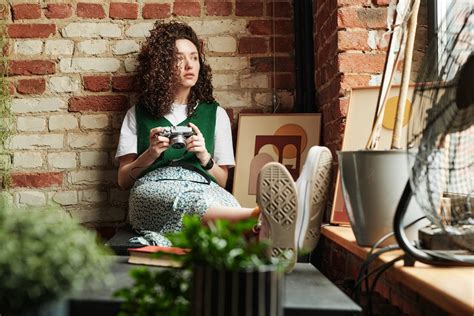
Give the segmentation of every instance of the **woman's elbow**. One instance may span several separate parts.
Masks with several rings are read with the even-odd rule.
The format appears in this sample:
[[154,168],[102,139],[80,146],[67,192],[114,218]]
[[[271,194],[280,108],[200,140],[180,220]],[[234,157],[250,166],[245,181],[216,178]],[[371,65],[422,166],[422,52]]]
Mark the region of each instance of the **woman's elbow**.
[[117,183],[120,189],[125,190],[126,190],[130,189],[131,185],[130,181],[126,181],[128,180],[123,178],[125,177],[121,177],[120,174],[119,174]]

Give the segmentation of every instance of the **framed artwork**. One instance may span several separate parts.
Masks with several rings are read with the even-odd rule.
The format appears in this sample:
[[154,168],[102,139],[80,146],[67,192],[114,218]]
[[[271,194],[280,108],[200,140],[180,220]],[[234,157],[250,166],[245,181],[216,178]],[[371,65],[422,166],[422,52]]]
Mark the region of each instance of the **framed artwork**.
[[233,194],[243,207],[256,207],[256,194],[258,173],[265,164],[272,161],[279,162],[286,166],[295,181],[300,173],[309,147],[320,144],[321,114],[312,113],[298,114],[287,113],[281,114],[246,114],[239,114],[236,150],[236,164],[234,173]]
[[[353,88],[351,91],[342,146],[342,151],[351,151],[364,149],[372,131],[372,126],[374,119],[380,86],[369,87]],[[386,107],[383,119],[382,128],[378,145],[377,150],[385,150],[390,149],[398,101],[399,90],[400,86],[392,86],[388,96]],[[332,206],[330,222],[334,224],[349,225],[349,221],[344,201],[339,170],[337,173],[335,189]],[[407,132],[407,128],[411,110],[411,103],[414,87],[410,86],[405,106],[405,116],[403,121],[402,140],[404,144],[406,148]]]

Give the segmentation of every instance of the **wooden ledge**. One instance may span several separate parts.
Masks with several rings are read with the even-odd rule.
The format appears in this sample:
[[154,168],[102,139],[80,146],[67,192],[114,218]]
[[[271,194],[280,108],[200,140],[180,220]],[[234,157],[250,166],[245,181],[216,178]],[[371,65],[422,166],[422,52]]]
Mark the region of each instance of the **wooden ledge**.
[[[458,315],[474,315],[474,267],[444,267],[432,266],[417,262],[414,267],[405,267],[402,262],[397,262],[394,267],[386,272],[397,281],[402,283],[408,288],[436,305],[451,314]],[[323,235],[349,252],[362,259],[365,259],[371,248],[358,246],[351,228],[350,227],[326,226],[322,230]],[[385,253],[379,257],[378,264],[387,262],[395,258],[403,252],[398,250],[393,252]]]

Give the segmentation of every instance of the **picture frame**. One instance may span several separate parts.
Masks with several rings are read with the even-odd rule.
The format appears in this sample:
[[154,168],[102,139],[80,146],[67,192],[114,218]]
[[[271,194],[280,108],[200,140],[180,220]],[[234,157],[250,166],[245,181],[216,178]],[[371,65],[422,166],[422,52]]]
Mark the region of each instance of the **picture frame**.
[[236,164],[234,172],[233,194],[243,207],[253,207],[257,206],[256,197],[256,190],[258,173],[265,164],[271,161],[279,162],[286,166],[295,181],[296,181],[303,166],[309,148],[320,144],[321,127],[322,121],[320,113],[304,113],[300,114],[292,113],[262,114],[250,113],[239,113],[236,148]]
[[[365,149],[368,140],[371,132],[375,114],[380,86],[372,86],[368,87],[351,88],[348,110],[341,151],[352,151]],[[386,150],[390,149],[400,89],[400,86],[392,86],[389,92],[378,146],[376,150]],[[334,193],[331,210],[330,223],[341,225],[350,225],[344,201],[342,187],[342,183],[339,170],[337,172]],[[406,148],[407,134],[407,128],[410,116],[411,102],[414,91],[414,86],[410,85],[406,102],[405,115],[403,123],[402,136],[403,147]]]

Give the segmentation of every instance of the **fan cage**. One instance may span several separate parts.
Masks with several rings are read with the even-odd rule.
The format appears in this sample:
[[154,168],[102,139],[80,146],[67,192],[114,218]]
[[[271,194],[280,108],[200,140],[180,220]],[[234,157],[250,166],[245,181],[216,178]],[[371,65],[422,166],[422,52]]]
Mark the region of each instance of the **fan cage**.
[[474,90],[474,79],[467,80],[459,74],[468,61],[474,59],[474,5],[467,1],[456,1],[450,9],[447,17],[441,26],[437,35],[428,48],[417,78],[412,104],[411,117],[407,133],[408,155],[412,169],[410,175],[410,185],[418,203],[430,221],[451,236],[456,235],[455,242],[463,249],[474,251],[474,213],[473,209],[474,199],[474,102],[465,107],[459,106],[457,96],[459,88]]

